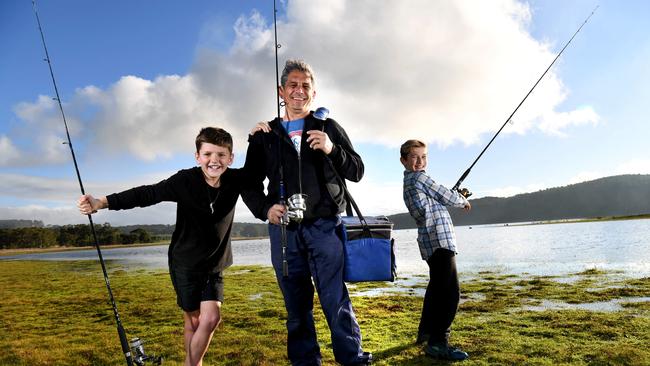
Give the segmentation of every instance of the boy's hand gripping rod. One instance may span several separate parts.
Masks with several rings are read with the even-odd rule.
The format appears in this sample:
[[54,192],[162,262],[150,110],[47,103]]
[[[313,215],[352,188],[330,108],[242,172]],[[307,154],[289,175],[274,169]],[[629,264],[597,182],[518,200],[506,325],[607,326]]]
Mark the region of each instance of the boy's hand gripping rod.
[[466,189],[458,189],[464,180],[468,175],[473,167],[481,157],[498,135],[512,118],[519,108],[524,102],[561,55],[578,33],[588,21],[598,8],[598,6],[596,6],[589,16],[585,20],[575,32],[544,72],[513,111],[493,137],[466,171],[462,175],[452,189],[458,191],[467,198],[472,194]]

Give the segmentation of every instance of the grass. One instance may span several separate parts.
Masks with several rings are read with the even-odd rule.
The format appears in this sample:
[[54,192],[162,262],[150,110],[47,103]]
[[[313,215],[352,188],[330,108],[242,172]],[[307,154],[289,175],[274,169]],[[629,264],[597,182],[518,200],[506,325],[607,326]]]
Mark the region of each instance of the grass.
[[[452,331],[452,343],[468,352],[471,358],[461,365],[650,365],[650,278],[627,278],[615,273],[588,271],[572,275],[569,280],[552,277],[517,276],[485,271],[462,281],[463,299]],[[92,262],[3,261],[0,267],[0,365],[125,365],[119,344],[114,318],[99,265]],[[285,309],[271,269],[266,267],[235,267],[225,272],[226,300],[223,306],[224,322],[216,333],[205,359],[204,365],[288,365],[286,357]],[[176,304],[168,273],[150,270],[121,271],[109,263],[110,279],[120,315],[129,338],[137,336],[144,339],[147,353],[163,354],[166,365],[183,365],[182,315]],[[375,289],[378,296],[356,296],[352,298],[363,335],[364,349],[373,352],[377,365],[448,365],[446,362],[430,360],[414,342],[422,297],[393,292],[383,283],[366,283],[350,287],[352,293]],[[598,303],[619,300],[621,305],[619,311],[591,311],[578,308],[530,310],[547,301],[570,304]],[[317,303],[315,313],[324,366],[334,364],[327,325]],[[418,283],[413,287],[422,288],[425,283]]]

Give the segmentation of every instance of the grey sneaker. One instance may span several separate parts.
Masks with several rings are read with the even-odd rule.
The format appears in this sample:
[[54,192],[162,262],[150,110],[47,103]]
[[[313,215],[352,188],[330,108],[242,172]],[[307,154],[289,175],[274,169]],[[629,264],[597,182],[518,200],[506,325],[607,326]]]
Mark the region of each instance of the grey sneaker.
[[426,345],[424,349],[425,354],[434,358],[443,360],[460,361],[467,359],[469,357],[467,353],[457,348],[453,347],[443,344],[434,344],[432,345]]

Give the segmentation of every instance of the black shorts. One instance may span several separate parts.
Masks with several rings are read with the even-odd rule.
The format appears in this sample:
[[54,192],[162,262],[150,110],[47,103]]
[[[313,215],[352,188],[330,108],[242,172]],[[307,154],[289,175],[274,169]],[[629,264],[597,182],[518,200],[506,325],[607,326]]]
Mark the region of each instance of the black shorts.
[[203,301],[218,301],[223,302],[224,296],[224,288],[222,274],[221,272],[216,273],[196,272],[170,268],[170,275],[177,297],[177,303],[184,311],[189,312],[195,311],[200,309],[200,303]]

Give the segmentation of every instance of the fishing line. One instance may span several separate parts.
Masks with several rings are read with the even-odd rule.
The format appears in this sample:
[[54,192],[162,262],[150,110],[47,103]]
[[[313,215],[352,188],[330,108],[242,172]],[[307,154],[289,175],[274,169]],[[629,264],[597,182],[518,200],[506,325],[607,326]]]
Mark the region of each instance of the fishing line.
[[[591,13],[575,32],[571,38],[569,39],[561,50],[539,78],[521,101],[492,138],[474,161],[459,179],[452,189],[458,191],[461,184],[468,175],[473,167],[503,129],[511,120],[513,116],[539,83],[561,55],[578,33],[589,20],[598,8],[600,6],[596,6]],[[465,197],[469,197],[471,193],[465,189],[459,190]]]
[[[87,215],[95,247],[97,251],[110,301],[116,322],[118,334],[123,352],[128,366],[132,366],[134,361],[130,346],[118,312],[117,306],[114,298],[102,253],[98,241],[97,236],[91,214]],[[53,70],[52,64],[46,44],[44,34],[36,6],[35,0],[32,0],[32,5],[38,26],[42,43],[45,53],[45,61],[47,62],[56,97],[52,99],[57,101],[65,128],[67,140],[64,144],[68,145],[73,161],[80,189],[82,195],[86,195],[76,158],[59,92]],[[144,354],[139,337],[132,340],[136,354],[142,349],[142,356]],[[139,363],[137,359],[135,364],[140,365],[145,363]]]

